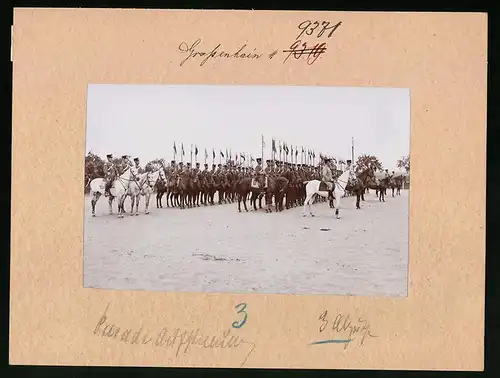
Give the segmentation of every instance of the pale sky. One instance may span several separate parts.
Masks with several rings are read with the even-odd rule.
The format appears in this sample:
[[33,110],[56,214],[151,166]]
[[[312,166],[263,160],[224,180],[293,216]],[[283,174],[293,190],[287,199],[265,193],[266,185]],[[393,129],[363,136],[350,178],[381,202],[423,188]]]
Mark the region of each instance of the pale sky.
[[217,151],[216,164],[219,160],[219,150],[231,149],[233,154],[238,153],[252,154],[254,158],[261,155],[261,134],[265,141],[264,160],[271,158],[271,139],[275,138],[296,147],[315,150],[317,158],[320,152],[338,158],[346,160],[351,158],[351,143],[354,136],[355,158],[362,154],[377,155],[385,168],[395,169],[397,160],[409,152],[410,126],[410,89],[398,88],[347,87],[183,85],[125,85],[91,84],[88,88],[86,153],[92,151],[103,158],[110,152],[116,157],[127,154],[133,158],[139,157],[142,165],[156,158],[173,159],[173,145],[176,141],[179,162],[182,142],[186,153],[184,161],[189,161],[191,144],[197,145],[199,150],[198,161],[203,164],[205,147],[209,155],[208,163],[212,164],[212,147]]

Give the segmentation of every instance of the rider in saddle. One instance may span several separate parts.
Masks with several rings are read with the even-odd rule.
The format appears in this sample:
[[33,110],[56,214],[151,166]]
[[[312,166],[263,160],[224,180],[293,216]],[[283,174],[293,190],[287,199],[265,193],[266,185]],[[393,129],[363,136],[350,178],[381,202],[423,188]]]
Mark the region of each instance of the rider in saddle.
[[324,162],[322,169],[322,181],[327,185],[329,193],[329,199],[333,198],[333,190],[334,186],[333,181],[333,176],[332,171],[328,164],[331,162],[331,158],[326,158],[325,157]]
[[140,162],[138,157],[134,158],[134,165],[131,169],[131,171],[134,177],[139,175],[140,174],[144,173],[144,171],[142,167],[140,166]]
[[200,172],[201,172],[200,167],[200,163],[196,161],[195,168],[192,169],[192,173],[191,175],[192,179],[196,179],[199,178]]
[[268,177],[274,173],[274,167],[273,160],[268,160],[266,161],[267,165],[265,171],[265,172]]
[[175,176],[177,180],[177,184],[179,183],[180,177],[184,169],[184,166],[182,161],[180,162],[179,162],[177,167],[176,168],[175,172]]
[[388,169],[385,169],[384,176],[384,178],[390,178],[391,177],[388,171]]
[[182,172],[182,176],[186,178],[191,179],[192,171],[191,163],[189,162],[188,162]]
[[106,182],[105,187],[105,193],[104,193],[106,197],[110,195],[109,191],[114,181],[118,176],[117,166],[113,163],[113,157],[112,153],[107,155],[107,160],[104,165],[105,181]]
[[169,176],[171,176],[174,172],[176,168],[176,161],[174,160],[172,160],[170,164],[170,165],[165,168],[165,174]]
[[259,187],[261,187],[261,188],[265,186],[265,173],[262,168],[262,159],[260,158],[256,158],[257,164],[254,170],[253,179],[257,181],[259,183]]

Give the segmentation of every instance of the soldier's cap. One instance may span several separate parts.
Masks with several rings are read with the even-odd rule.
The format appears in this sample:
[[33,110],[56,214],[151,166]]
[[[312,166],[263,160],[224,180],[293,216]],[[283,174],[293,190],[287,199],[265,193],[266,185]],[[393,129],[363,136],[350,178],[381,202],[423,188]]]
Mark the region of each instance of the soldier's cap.
[[216,167],[216,164],[212,164],[212,167]]
[[123,154],[122,159],[127,159],[128,157],[128,155],[124,155]]
[[107,154],[107,158],[113,158],[113,155],[111,154]]
[[266,160],[267,165],[268,164],[272,161],[268,159],[269,160]]
[[188,162],[187,165],[190,166],[192,164]]
[[177,161],[173,160],[172,159],[171,164],[175,164],[176,162]]
[[200,166],[200,163],[198,162],[197,161],[196,166]]
[[208,163],[205,163],[204,166],[207,167],[208,167]]
[[256,158],[257,163],[258,162],[261,162],[263,160],[260,158]]
[[139,160],[139,158],[137,157],[133,159],[135,160],[133,161],[138,162]]
[[179,162],[179,165],[183,165],[183,162]]
[[218,164],[218,167],[222,167],[222,164]]

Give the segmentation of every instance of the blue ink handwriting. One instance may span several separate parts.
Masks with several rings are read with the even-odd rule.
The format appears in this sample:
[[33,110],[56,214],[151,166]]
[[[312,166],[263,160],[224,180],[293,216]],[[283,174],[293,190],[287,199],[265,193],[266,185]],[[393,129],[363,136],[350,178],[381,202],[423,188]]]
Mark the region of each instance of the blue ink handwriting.
[[232,325],[233,328],[240,328],[246,323],[248,315],[246,311],[244,310],[247,308],[247,304],[245,303],[240,303],[234,308],[238,310],[239,307],[240,307],[239,311],[236,313],[238,314],[242,313],[244,314],[244,318],[238,324],[238,321],[233,322]]

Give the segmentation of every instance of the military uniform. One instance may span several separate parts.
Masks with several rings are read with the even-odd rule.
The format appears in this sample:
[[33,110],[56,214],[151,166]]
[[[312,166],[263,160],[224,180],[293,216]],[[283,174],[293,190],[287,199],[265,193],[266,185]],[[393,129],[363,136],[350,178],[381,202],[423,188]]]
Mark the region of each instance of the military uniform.
[[143,173],[144,173],[144,169],[140,166],[139,159],[137,158],[134,159],[135,165],[134,164],[131,168],[131,171],[134,178],[138,179],[137,175],[138,176]]
[[114,181],[118,176],[118,171],[116,166],[112,161],[113,157],[111,153],[107,155],[108,161],[104,162],[105,184],[105,196],[109,196],[110,194],[109,190],[110,190]]
[[322,181],[324,181],[330,191],[334,190],[333,189],[333,175],[331,170],[329,166],[328,167],[328,162],[331,160],[325,160],[325,163],[322,169]]

